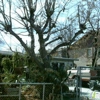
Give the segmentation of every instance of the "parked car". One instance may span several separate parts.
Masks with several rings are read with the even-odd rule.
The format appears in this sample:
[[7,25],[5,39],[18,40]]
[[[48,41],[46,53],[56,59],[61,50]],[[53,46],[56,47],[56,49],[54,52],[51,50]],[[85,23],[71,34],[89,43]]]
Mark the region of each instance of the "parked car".
[[[80,89],[80,98],[82,97],[83,98],[84,97],[85,99],[82,99],[82,100],[100,100],[100,92],[99,91],[92,90],[88,88],[82,88]],[[69,87],[69,90],[74,92],[74,93],[75,87]],[[86,99],[86,98],[88,98]]]
[[70,79],[77,79],[79,83],[79,79],[80,80],[83,82],[89,82],[91,80],[95,80],[97,77],[97,71],[92,69],[91,67],[85,66],[79,66],[75,69],[67,70],[67,73],[70,73],[69,78]]

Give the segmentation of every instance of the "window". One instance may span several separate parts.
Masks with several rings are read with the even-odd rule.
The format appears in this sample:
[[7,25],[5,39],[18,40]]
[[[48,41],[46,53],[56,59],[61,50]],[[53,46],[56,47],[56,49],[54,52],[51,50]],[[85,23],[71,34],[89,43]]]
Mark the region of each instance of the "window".
[[64,70],[65,64],[66,63],[61,62],[63,63],[59,62],[52,62],[51,64],[53,65],[51,65],[54,71],[55,69],[56,71],[61,70],[61,71]]

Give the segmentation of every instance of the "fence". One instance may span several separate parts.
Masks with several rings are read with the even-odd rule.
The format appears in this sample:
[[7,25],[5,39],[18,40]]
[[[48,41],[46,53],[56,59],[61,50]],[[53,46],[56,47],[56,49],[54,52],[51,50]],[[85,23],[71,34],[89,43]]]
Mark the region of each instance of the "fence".
[[[81,93],[82,91],[82,84],[81,77],[82,79],[81,72],[81,67],[79,70],[78,68],[77,75],[81,76],[80,77],[79,79],[77,76],[76,81],[77,80],[76,84],[77,83],[74,87],[75,87],[75,91],[69,92],[71,91],[65,91],[68,89],[65,87],[61,84],[55,85],[51,83],[0,83],[0,100],[88,100],[86,99],[81,99],[82,95]],[[72,85],[69,81],[68,84],[70,83]],[[71,80],[74,81],[75,81],[75,80]],[[74,83],[73,81],[72,83]]]
[[[71,100],[72,97],[72,100],[76,100],[76,94],[75,94],[71,92],[64,92],[62,91],[67,89],[66,88],[60,85],[59,86],[57,85],[55,86],[54,84],[50,83],[0,83],[0,100]],[[55,88],[57,89],[54,89]]]

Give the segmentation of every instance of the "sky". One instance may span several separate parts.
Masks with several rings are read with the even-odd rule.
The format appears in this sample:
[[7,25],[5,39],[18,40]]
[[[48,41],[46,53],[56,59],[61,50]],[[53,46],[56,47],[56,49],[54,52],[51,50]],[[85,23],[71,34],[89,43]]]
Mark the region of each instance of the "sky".
[[[8,50],[6,51],[10,50],[9,47],[13,48],[11,49],[13,50],[15,50],[13,51],[17,50],[21,52],[25,51],[24,50],[22,46],[20,44],[17,39],[12,36],[8,34],[4,34],[4,36],[2,32],[1,32],[0,36],[5,43],[5,44],[0,47],[0,50],[4,50],[4,51]],[[71,14],[72,12],[72,15],[74,11],[75,13],[74,9],[75,11],[74,7],[75,8],[74,6],[78,3],[76,2],[80,0],[75,0],[69,5],[68,5],[70,9],[67,14]],[[36,48],[35,51],[38,52],[39,46],[38,41],[38,37],[39,36],[35,35],[36,41],[35,39],[35,44]],[[21,36],[22,39],[29,44],[30,42],[30,38],[26,36]],[[65,22],[66,18],[64,14],[60,17],[59,17],[58,21],[60,22],[62,22],[60,21]],[[62,0],[59,0],[59,2],[63,7],[64,3]],[[14,22],[14,25],[18,26],[18,23]],[[40,7],[38,3],[38,5],[38,10]],[[17,11],[20,13],[21,13],[18,9]],[[14,13],[13,16],[14,17],[15,17]],[[65,0],[67,1],[69,0]]]

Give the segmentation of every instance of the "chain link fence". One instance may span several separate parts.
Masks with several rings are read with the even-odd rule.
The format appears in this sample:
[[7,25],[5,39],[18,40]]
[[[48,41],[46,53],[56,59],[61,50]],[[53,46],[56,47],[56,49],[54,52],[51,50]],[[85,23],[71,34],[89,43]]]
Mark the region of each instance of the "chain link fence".
[[66,90],[64,86],[63,88],[61,85],[56,86],[58,85],[55,86],[54,84],[50,83],[0,83],[0,100],[76,100],[76,94],[75,94],[71,92],[63,92],[63,90]]

